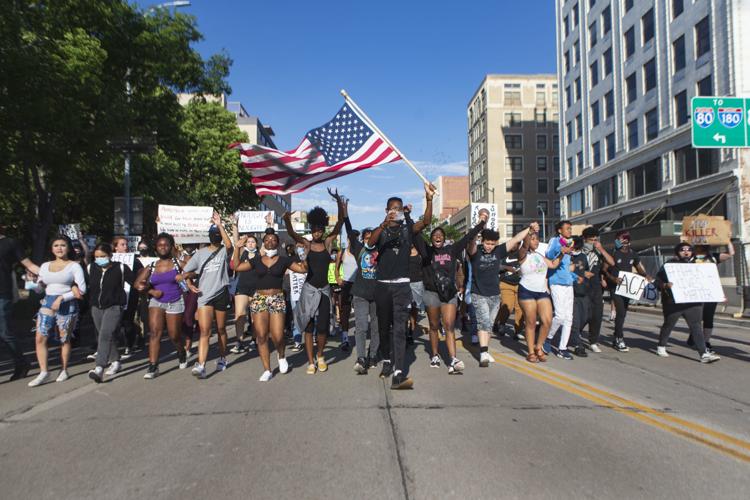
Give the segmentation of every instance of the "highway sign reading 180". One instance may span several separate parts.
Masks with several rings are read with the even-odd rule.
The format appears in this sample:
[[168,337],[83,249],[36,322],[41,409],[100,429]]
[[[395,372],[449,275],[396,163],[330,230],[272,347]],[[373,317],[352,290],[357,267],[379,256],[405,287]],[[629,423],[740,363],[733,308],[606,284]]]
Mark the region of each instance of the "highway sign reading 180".
[[748,114],[750,107],[750,99],[731,97],[692,97],[692,143],[694,148],[748,147],[750,147],[750,136]]

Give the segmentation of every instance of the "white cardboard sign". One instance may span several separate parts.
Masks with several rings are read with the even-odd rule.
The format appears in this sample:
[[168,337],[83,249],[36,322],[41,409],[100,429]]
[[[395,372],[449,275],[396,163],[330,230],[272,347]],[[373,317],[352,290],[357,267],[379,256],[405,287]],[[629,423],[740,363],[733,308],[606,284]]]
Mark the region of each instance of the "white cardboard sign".
[[671,291],[676,303],[721,302],[726,301],[719,275],[717,266],[713,264],[698,264],[666,263],[664,266],[668,279],[672,284]]
[[306,274],[302,273],[290,272],[290,302],[295,305],[299,300],[301,294],[302,286],[304,285],[306,278]]
[[644,277],[634,273],[622,271],[620,271],[618,277],[622,279],[621,283],[616,287],[615,294],[634,300],[639,300],[641,299],[648,284],[648,281]]
[[211,218],[213,214],[213,207],[159,205],[158,210],[159,223],[158,224],[158,231],[171,234],[174,238],[176,243],[180,244],[191,243],[208,243],[208,231],[211,225]]
[[68,237],[72,241],[76,241],[82,239],[82,234],[80,228],[80,224],[76,223],[72,224],[59,224],[59,233],[64,235]]
[[489,213],[489,217],[485,228],[496,230],[498,229],[498,213],[497,204],[483,203],[471,203],[471,226],[474,227],[479,223],[479,211],[483,209],[487,210]]
[[116,262],[120,262],[128,266],[132,270],[134,269],[134,265],[135,253],[113,253],[111,261]]
[[274,212],[270,211],[237,211],[238,223],[238,231],[241,233],[264,232],[268,226],[267,227],[266,217]]

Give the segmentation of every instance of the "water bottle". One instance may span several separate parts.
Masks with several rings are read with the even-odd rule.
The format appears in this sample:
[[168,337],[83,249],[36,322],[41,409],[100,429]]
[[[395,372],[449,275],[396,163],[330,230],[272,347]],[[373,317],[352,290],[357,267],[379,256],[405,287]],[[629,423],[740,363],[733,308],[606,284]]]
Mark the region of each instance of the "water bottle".
[[187,284],[185,280],[182,280],[177,282],[179,286],[183,293],[188,293],[189,291],[189,289]]

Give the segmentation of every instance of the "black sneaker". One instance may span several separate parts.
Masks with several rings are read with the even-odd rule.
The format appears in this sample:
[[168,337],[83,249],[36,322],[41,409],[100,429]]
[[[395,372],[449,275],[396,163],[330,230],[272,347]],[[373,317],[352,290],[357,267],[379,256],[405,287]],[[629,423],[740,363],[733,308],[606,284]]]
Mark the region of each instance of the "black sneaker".
[[156,378],[159,374],[159,370],[158,365],[154,364],[149,364],[147,370],[146,374],[144,375],[144,379],[152,379]]
[[378,361],[376,357],[370,357],[369,360],[369,364],[368,368],[373,369],[377,367],[378,363]]
[[253,339],[251,339],[249,343],[248,342],[246,351],[252,351],[256,349],[257,348],[257,344],[255,340]]
[[295,342],[292,348],[291,349],[292,352],[301,352],[304,348],[303,344],[301,343]]
[[705,341],[705,343],[707,351],[714,352],[711,343],[709,341]]
[[628,352],[629,350],[628,346],[625,344],[624,340],[620,339],[614,341],[612,347],[616,350],[620,352]]
[[411,378],[407,377],[402,373],[400,372],[392,377],[392,381],[391,390],[402,390],[411,389],[413,386],[413,381]]
[[346,341],[341,343],[340,347],[343,352],[349,352],[350,349],[350,345],[348,341]]
[[359,357],[361,358],[357,358],[357,360],[354,366],[354,371],[359,375],[366,375],[368,370],[368,364],[367,359]]
[[21,379],[27,376],[31,366],[28,362],[24,360],[24,361],[16,364],[12,376],[10,377],[10,381],[13,381]]
[[381,368],[380,378],[386,378],[392,375],[393,371],[392,363],[389,361],[383,361],[382,370]]
[[574,354],[579,357],[586,357],[588,356],[586,352],[585,347],[582,345],[578,345],[574,350]]

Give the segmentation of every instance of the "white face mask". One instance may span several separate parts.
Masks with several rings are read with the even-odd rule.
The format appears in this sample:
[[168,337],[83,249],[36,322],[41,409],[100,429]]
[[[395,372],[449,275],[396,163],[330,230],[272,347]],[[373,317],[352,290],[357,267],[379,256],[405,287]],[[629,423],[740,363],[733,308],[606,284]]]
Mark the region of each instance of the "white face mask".
[[275,257],[278,253],[278,249],[266,249],[266,256],[271,257]]

